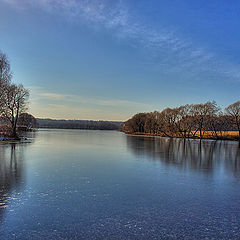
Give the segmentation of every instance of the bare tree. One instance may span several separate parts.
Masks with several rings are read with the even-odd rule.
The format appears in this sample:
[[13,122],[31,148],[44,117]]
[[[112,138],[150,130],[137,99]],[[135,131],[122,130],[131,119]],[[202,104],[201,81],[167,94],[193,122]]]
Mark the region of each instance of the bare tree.
[[5,54],[0,51],[0,84],[7,83],[9,83],[11,80],[12,75],[10,67],[10,64],[7,58],[6,54]]
[[233,123],[236,127],[239,133],[239,142],[240,140],[240,101],[238,101],[228,106],[226,109],[227,114],[231,116]]
[[29,95],[29,91],[27,90],[21,85],[18,86],[14,84],[12,84],[7,86],[4,92],[3,104],[2,111],[3,116],[10,122],[12,131],[11,133],[12,137],[17,138],[17,125],[19,117],[20,114],[26,111],[27,107],[27,102]]
[[196,131],[198,130],[200,133],[200,138],[202,138],[207,128],[206,128],[209,117],[216,115],[220,109],[217,105],[215,101],[211,102],[207,102],[203,104],[197,104],[193,105],[192,110],[192,112],[196,126]]
[[207,123],[207,127],[211,132],[212,137],[216,139],[222,139],[224,131],[228,131],[231,127],[231,121],[229,116],[227,115],[225,115],[221,112],[220,112],[216,115],[210,116],[208,119]]
[[125,122],[123,127],[125,131],[132,133],[144,133],[145,131],[145,129],[144,128],[147,117],[148,114],[146,113],[137,113],[139,114],[135,114],[132,118]]
[[10,68],[10,64],[7,58],[6,54],[5,54],[0,51],[0,117],[1,115],[1,110],[2,112],[4,94],[5,90],[10,83],[11,82],[12,74]]
[[35,117],[32,115],[28,113],[22,113],[19,115],[18,124],[19,125],[26,128],[28,130],[30,130],[38,127],[38,123]]
[[158,121],[159,129],[160,132],[164,134],[163,135],[170,137],[172,137],[176,136],[177,131],[176,126],[177,117],[177,113],[176,109],[168,108],[166,108],[160,113]]
[[160,112],[157,111],[148,113],[140,113],[135,115],[123,124],[123,131],[134,133],[142,132],[143,133],[148,133],[156,135],[171,137],[193,138],[198,137],[201,139],[204,138],[225,139],[223,138],[231,139],[235,139],[236,137],[230,134],[226,135],[226,132],[230,130],[237,129],[239,133],[239,141],[240,139],[240,101],[237,102],[227,107],[226,110],[227,114],[222,113],[220,108],[217,105],[215,101],[199,104],[189,104],[175,108],[167,108]]
[[157,134],[159,129],[158,119],[159,117],[159,112],[155,111],[147,114],[144,128],[145,132],[150,133]]
[[176,113],[177,113],[176,118],[176,122],[175,124],[179,133],[180,133],[180,136],[184,138],[188,137],[188,138],[192,136],[193,135],[194,125],[195,124],[194,119],[192,115],[192,105],[186,104],[188,105],[181,106],[175,109]]

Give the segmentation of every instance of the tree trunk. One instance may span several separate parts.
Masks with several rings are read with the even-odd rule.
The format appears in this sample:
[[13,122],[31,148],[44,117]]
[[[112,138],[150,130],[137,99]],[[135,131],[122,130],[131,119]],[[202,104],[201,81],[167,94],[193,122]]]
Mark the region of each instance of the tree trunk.
[[19,139],[19,137],[17,133],[17,126],[15,118],[14,121],[12,123],[12,137],[15,139]]

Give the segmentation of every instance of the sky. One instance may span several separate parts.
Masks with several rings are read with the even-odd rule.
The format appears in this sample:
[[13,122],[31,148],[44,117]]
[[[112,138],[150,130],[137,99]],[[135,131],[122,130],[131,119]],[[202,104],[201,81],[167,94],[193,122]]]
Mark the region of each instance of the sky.
[[156,110],[160,111],[167,107],[175,107],[189,103],[198,103],[215,100],[223,108],[236,101],[240,100],[240,50],[239,46],[240,38],[240,2],[232,0],[201,0],[197,1],[189,0],[113,0],[0,0],[0,50],[7,54],[14,74],[12,81],[18,84],[22,84],[30,90],[29,111],[36,117],[62,119],[126,120],[137,112],[148,112]]

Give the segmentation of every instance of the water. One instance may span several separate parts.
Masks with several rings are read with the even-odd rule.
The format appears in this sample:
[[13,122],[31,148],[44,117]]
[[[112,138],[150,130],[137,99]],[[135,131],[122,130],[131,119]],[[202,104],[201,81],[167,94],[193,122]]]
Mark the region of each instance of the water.
[[122,133],[109,131],[61,130],[41,130],[35,134],[34,139],[31,143],[0,145],[0,239],[135,239],[240,239],[240,150],[237,142],[225,141],[219,142],[206,140],[201,143],[196,140],[190,140],[144,137],[128,136]]

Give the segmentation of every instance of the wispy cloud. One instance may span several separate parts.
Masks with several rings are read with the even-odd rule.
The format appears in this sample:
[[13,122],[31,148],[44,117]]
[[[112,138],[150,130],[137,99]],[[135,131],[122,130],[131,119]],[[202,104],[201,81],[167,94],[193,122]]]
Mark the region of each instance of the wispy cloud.
[[218,76],[222,75],[229,78],[238,79],[240,75],[240,69],[238,65],[221,60],[208,49],[202,47],[188,39],[181,37],[172,29],[161,28],[155,29],[151,26],[146,25],[140,18],[133,18],[130,11],[123,0],[117,0],[113,1],[107,0],[40,0],[3,0],[6,2],[15,6],[27,8],[32,7],[41,9],[44,11],[54,14],[59,14],[76,22],[81,21],[85,21],[99,25],[112,31],[117,37],[130,40],[140,47],[148,52],[148,56],[151,56],[152,60],[151,65],[154,61],[158,68],[162,68],[163,71],[180,72],[184,72],[194,76],[204,72],[209,72]]
[[49,92],[45,92],[43,87],[42,89],[42,87],[31,86],[26,87],[29,89],[32,94],[32,100],[37,101],[35,100],[45,99],[49,101],[61,101],[74,103],[79,104],[90,104],[98,106],[120,107],[139,107],[146,108],[152,107],[151,105],[143,103],[141,103],[133,101],[116,99],[109,99],[91,98],[83,96],[76,95],[70,94],[62,94]]
[[64,99],[65,96],[60,94],[52,93],[39,93],[39,97],[41,97],[55,100],[59,100]]
[[[51,104],[51,103],[47,105],[40,104],[39,102],[35,102],[31,103],[31,113],[36,117],[43,118],[64,119],[72,119],[93,120],[104,120],[121,121],[125,121],[132,115],[127,112],[125,111],[114,111],[110,112],[105,109],[96,108],[92,107],[91,108],[82,106],[70,106],[66,104]],[[35,110],[38,109],[37,111]]]
[[39,117],[66,118],[79,118],[100,120],[125,120],[130,117],[133,113],[143,111],[150,111],[155,108],[151,105],[133,101],[118,99],[108,99],[92,98],[83,96],[68,94],[63,94],[48,92],[46,92],[44,88],[36,86],[28,86],[27,88],[29,89],[31,94],[30,109],[33,114]]

